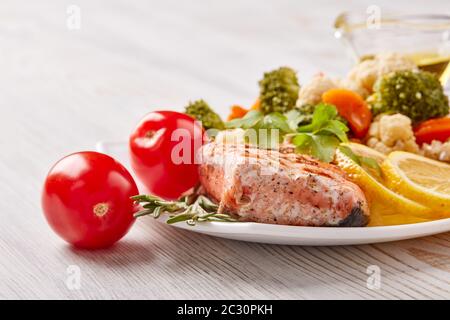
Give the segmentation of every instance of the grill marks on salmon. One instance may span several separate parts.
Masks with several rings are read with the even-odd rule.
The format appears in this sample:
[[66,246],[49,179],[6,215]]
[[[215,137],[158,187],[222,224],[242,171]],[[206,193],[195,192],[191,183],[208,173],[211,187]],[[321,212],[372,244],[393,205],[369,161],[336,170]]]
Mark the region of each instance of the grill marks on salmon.
[[207,195],[218,202],[220,210],[233,215],[241,221],[303,226],[341,226],[352,227],[363,226],[368,223],[369,215],[367,201],[361,189],[355,184],[347,180],[344,172],[334,165],[323,163],[305,155],[301,155],[287,151],[262,150],[251,146],[230,144],[221,144],[212,142],[201,147],[202,159],[200,167],[200,181]]

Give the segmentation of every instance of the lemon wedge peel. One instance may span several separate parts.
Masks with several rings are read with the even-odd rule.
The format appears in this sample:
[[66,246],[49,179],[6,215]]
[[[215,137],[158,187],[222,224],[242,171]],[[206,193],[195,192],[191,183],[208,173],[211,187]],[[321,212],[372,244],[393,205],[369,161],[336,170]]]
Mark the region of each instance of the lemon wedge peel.
[[[405,172],[406,167],[401,168],[401,162],[410,160],[420,161],[421,164],[429,167],[429,171],[435,171],[437,167],[449,172],[447,178],[445,174],[438,178],[435,174],[432,178],[438,183],[441,182],[450,186],[450,165],[414,154],[401,151],[396,151],[391,153],[381,166],[388,187],[398,193],[417,202],[427,206],[437,212],[436,217],[450,217],[450,193],[439,192],[433,189],[429,184],[426,186],[419,184],[417,180],[413,181],[408,175],[417,175],[417,171],[422,175],[426,175],[424,168],[410,168],[410,172]],[[448,214],[444,214],[441,212],[448,212]]]
[[[431,209],[423,205],[394,192],[378,181],[368,173],[360,166],[337,149],[335,160],[338,166],[346,172],[349,179],[360,187],[363,191],[368,201],[371,208],[371,218],[372,222],[368,226],[381,225],[404,224],[408,223],[428,221],[434,218]],[[385,215],[377,214],[378,210],[372,210],[375,205],[380,206],[380,204],[385,208],[387,208],[389,213]],[[388,216],[398,219],[393,219],[385,218]]]
[[348,147],[357,155],[359,156],[363,156],[372,158],[380,164],[387,158],[387,156],[380,152],[363,144],[352,142],[348,142],[344,143],[341,143],[341,145]]

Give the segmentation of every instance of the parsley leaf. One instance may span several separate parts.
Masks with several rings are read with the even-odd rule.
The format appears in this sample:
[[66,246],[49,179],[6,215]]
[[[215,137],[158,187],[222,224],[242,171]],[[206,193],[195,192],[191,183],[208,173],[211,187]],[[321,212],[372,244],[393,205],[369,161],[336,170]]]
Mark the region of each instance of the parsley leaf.
[[239,128],[246,129],[245,136],[246,142],[252,144],[256,144],[258,147],[266,149],[272,149],[277,148],[279,144],[283,139],[285,134],[295,132],[288,124],[286,116],[280,113],[276,112],[271,113],[264,116],[260,111],[252,110],[246,114],[243,118],[231,120],[224,125],[228,128]]
[[381,177],[382,176],[382,172],[379,164],[375,159],[368,157],[356,155],[351,149],[350,147],[344,145],[340,145],[342,146],[339,146],[339,150],[345,155],[362,167],[366,169],[370,169],[374,170],[377,175]]
[[339,146],[340,142],[347,142],[348,140],[347,136],[348,128],[345,124],[338,120],[336,120],[338,113],[336,107],[332,105],[321,103],[316,106],[311,123],[307,125],[301,126],[297,129],[298,133],[294,135],[291,141],[295,145],[298,152],[309,154],[325,162],[331,162],[333,158],[336,148]]
[[348,139],[346,133],[348,130],[347,126],[341,122],[337,120],[328,120],[321,129],[320,129],[315,133],[318,134],[329,134],[334,135],[342,142],[348,142]]
[[291,130],[296,131],[299,125],[299,124],[308,122],[308,117],[312,117],[312,113],[311,115],[307,115],[303,113],[297,109],[292,109],[284,114],[286,118],[287,123],[291,129]]
[[228,129],[233,128],[239,128],[246,129],[250,128],[254,126],[260,121],[262,120],[264,116],[262,112],[255,110],[251,110],[242,118],[234,119],[225,123],[225,127]]
[[332,161],[336,149],[341,142],[348,142],[347,136],[348,128],[343,122],[337,120],[338,114],[335,106],[328,104],[320,103],[315,107],[311,123],[299,127],[298,125],[302,120],[303,114],[299,111],[294,109],[284,114],[277,112],[273,112],[265,115],[261,111],[254,110],[249,111],[243,118],[232,120],[224,124],[226,128],[241,128],[246,130],[245,135],[246,142],[250,144],[256,144],[259,148],[272,149],[277,148],[287,134],[292,137],[291,142],[295,145],[298,152],[309,154],[323,161],[328,162]]
[[361,165],[360,157],[359,157],[354,153],[350,147],[343,145],[342,144],[339,148],[339,152],[340,151],[349,158],[359,165]]
[[360,161],[363,167],[366,167],[375,170],[376,173],[380,176],[382,176],[382,172],[380,167],[378,163],[375,159],[368,157],[361,156],[360,159]]
[[321,103],[316,106],[313,114],[312,121],[310,124],[299,127],[297,131],[302,132],[311,132],[319,130],[322,127],[329,121],[334,120],[338,116],[338,112],[335,106],[329,104]]
[[309,133],[299,133],[292,138],[292,143],[296,146],[296,150],[301,153],[309,154],[325,162],[332,162],[336,148],[339,146],[340,142],[335,136],[329,135],[320,135]]
[[260,127],[262,128],[271,129],[278,129],[283,133],[289,133],[294,131],[292,130],[287,122],[287,117],[282,114],[277,112],[273,112],[265,116]]

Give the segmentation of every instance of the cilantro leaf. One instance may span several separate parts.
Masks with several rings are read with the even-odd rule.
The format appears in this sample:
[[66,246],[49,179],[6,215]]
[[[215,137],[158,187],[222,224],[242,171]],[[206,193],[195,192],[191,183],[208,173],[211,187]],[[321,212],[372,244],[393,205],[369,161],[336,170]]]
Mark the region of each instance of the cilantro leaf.
[[292,142],[296,147],[297,150],[302,153],[307,153],[325,162],[331,162],[333,158],[336,148],[339,146],[340,142],[348,142],[347,133],[349,130],[347,126],[336,118],[338,114],[336,107],[332,105],[322,103],[316,106],[316,107],[310,124],[302,126],[297,129],[298,133],[293,137]]
[[300,153],[308,154],[313,156],[324,162],[331,162],[334,156],[335,151],[338,146],[340,142],[335,136],[327,135],[317,135],[309,133],[299,133],[292,139],[292,143],[296,146],[296,151]]
[[273,149],[277,148],[279,144],[283,141],[284,135],[288,133],[293,132],[287,123],[286,117],[283,114],[276,112],[265,115],[262,120],[257,123],[253,127],[248,129],[246,133],[250,133],[250,130],[254,130],[253,135],[256,135],[256,142],[259,148],[269,149]]
[[363,167],[366,167],[375,170],[378,175],[381,176],[382,176],[382,172],[380,166],[376,160],[372,158],[368,157],[362,157],[364,156],[360,157],[360,161]]
[[246,129],[245,136],[246,143],[255,144],[260,148],[271,149],[277,148],[279,144],[283,139],[285,134],[294,132],[287,123],[287,118],[283,114],[276,112],[271,113],[264,116],[260,111],[252,110],[246,114],[243,118],[231,120],[224,125],[228,128],[241,128]]
[[263,121],[261,127],[264,128],[271,129],[275,128],[278,129],[284,133],[289,133],[294,131],[292,130],[287,122],[287,118],[283,114],[276,112],[274,112],[267,115],[263,118]]
[[316,106],[313,114],[312,121],[310,124],[299,127],[297,131],[302,132],[309,132],[316,131],[326,125],[328,121],[333,120],[338,116],[338,113],[336,107],[329,104],[321,103]]
[[349,130],[347,126],[341,122],[337,120],[328,120],[321,129],[320,129],[315,133],[318,134],[329,134],[334,135],[342,142],[347,142],[348,140],[346,132],[350,131]]
[[289,127],[294,131],[298,128],[298,124],[301,122],[303,117],[299,111],[295,109],[293,109],[285,113],[286,121]]
[[344,145],[340,145],[342,146],[339,146],[339,151],[340,151],[349,158],[359,165],[361,165],[360,158],[352,151],[350,147]]
[[377,174],[377,175],[381,177],[382,176],[382,172],[379,163],[374,159],[369,157],[356,155],[351,149],[350,147],[343,145],[339,145],[339,149],[341,152],[363,168],[368,168],[374,170]]
[[284,114],[277,112],[273,112],[265,115],[261,112],[256,110],[249,111],[242,119],[235,119],[225,123],[226,128],[241,128],[246,130],[245,135],[246,142],[250,144],[256,144],[259,148],[270,149],[277,148],[287,134],[293,135],[291,142],[295,145],[298,152],[309,154],[323,161],[328,162],[332,161],[336,149],[341,142],[348,142],[347,133],[349,130],[346,125],[337,119],[338,113],[336,107],[332,105],[321,103],[315,107],[311,124],[298,127],[298,125],[302,120],[303,116],[300,111],[294,109]]
[[264,116],[262,112],[255,110],[251,110],[242,118],[234,119],[225,123],[225,127],[228,129],[235,128],[241,128],[246,129],[250,128],[254,126],[260,121],[262,120]]

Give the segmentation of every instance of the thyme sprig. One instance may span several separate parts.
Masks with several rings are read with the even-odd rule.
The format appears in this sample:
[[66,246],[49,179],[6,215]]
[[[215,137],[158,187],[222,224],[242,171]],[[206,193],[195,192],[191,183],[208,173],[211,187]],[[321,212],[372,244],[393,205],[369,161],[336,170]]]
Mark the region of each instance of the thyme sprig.
[[137,195],[132,197],[131,199],[142,205],[143,209],[134,214],[136,218],[141,216],[150,215],[157,219],[163,214],[168,214],[169,218],[166,222],[167,224],[171,224],[184,221],[189,225],[193,226],[198,222],[212,221],[227,222],[233,222],[238,221],[228,214],[218,212],[219,206],[203,195],[192,194],[183,197],[178,200],[174,201],[165,200],[153,195]]

